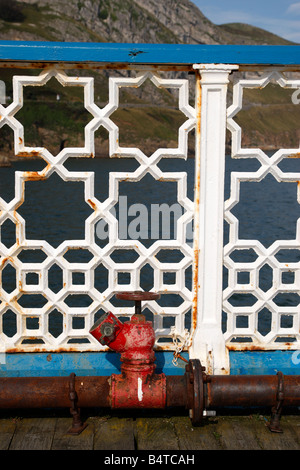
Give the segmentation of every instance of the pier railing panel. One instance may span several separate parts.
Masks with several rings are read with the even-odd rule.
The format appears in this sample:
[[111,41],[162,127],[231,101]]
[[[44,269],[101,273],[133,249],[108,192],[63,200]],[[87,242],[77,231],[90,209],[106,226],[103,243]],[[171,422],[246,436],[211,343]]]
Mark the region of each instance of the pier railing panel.
[[[107,351],[88,332],[103,312],[111,311],[125,321],[134,313],[134,306],[115,302],[114,295],[119,291],[151,290],[161,294],[161,299],[143,304],[143,312],[153,323],[156,335],[155,350],[174,354],[173,368],[177,365],[178,353],[199,359],[210,373],[231,373],[230,353],[240,351],[289,351],[297,353],[300,349],[299,276],[299,217],[294,213],[293,235],[283,227],[278,239],[253,237],[245,222],[248,213],[260,210],[260,202],[253,200],[251,207],[240,197],[245,184],[254,185],[252,194],[270,176],[277,182],[299,188],[300,174],[297,165],[287,171],[282,163],[299,161],[299,142],[292,148],[274,148],[270,151],[244,142],[242,125],[237,118],[244,105],[243,92],[247,89],[263,89],[271,84],[290,90],[293,106],[298,104],[296,92],[300,89],[298,46],[290,47],[178,46],[30,43],[11,42],[0,43],[0,69],[12,96],[0,104],[0,132],[9,127],[12,137],[10,157],[13,163],[15,191],[7,199],[0,195],[1,255],[0,352],[5,354],[28,353],[91,353]],[[61,148],[56,151],[50,146],[28,142],[26,129],[19,114],[27,105],[24,91],[45,88],[51,82],[76,93],[80,90],[86,120],[80,144],[61,137]],[[168,94],[171,110],[175,107],[180,116],[176,137],[162,146],[122,143],[123,134],[115,114],[120,107],[120,97],[126,91],[142,89],[145,83]],[[25,204],[30,190],[36,191],[37,199],[30,208],[33,213],[47,200],[45,218],[51,195],[44,202],[36,189],[43,183],[55,180],[59,182],[80,184],[82,202],[85,208],[81,220],[74,222],[75,237],[54,243],[35,234],[26,217]],[[61,202],[71,219],[57,216],[57,227],[72,226],[72,211],[76,212],[77,199],[61,193]],[[160,191],[156,185],[173,185],[175,199],[165,200],[165,193],[153,204],[146,196]],[[107,134],[107,154],[97,159],[96,134],[102,131]],[[105,76],[107,101],[103,102],[95,91],[95,82],[99,73]],[[256,162],[256,169],[228,170],[228,161]],[[136,184],[144,188],[130,206],[127,197],[135,193]],[[97,179],[90,162],[97,160],[102,180]],[[61,286],[55,289],[51,284],[53,275],[61,278]],[[132,107],[152,107],[160,103],[141,104],[139,97]],[[106,197],[99,197],[99,184],[107,187]],[[116,163],[104,172],[105,158]],[[34,170],[30,164],[34,159],[43,164]],[[281,219],[280,206],[272,195],[279,212],[276,216]],[[288,195],[285,210],[289,211],[291,199]],[[296,204],[300,202],[299,193],[295,192]],[[156,184],[150,188],[149,179]]]

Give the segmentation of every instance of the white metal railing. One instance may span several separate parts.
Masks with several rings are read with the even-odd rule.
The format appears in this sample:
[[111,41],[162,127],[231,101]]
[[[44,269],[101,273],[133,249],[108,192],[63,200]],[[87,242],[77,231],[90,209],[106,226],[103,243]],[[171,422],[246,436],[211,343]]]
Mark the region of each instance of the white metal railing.
[[[65,63],[45,64],[37,76],[15,73],[13,80],[13,97],[9,106],[0,105],[0,126],[8,125],[14,133],[14,155],[19,156],[38,156],[47,164],[42,171],[15,171],[15,196],[9,201],[0,198],[0,224],[9,220],[15,225],[15,241],[8,247],[1,241],[0,246],[1,276],[8,265],[15,269],[15,288],[9,293],[1,285],[1,315],[0,348],[2,352],[71,351],[98,351],[105,350],[88,333],[98,313],[108,311],[127,318],[133,313],[133,306],[116,306],[112,301],[115,291],[141,290],[140,276],[142,268],[147,265],[153,269],[153,284],[151,289],[162,294],[175,294],[182,299],[178,306],[162,306],[159,301],[147,303],[143,306],[153,313],[153,321],[156,334],[156,349],[173,351],[176,347],[173,340],[178,340],[189,352],[190,357],[199,357],[209,372],[226,373],[229,368],[228,349],[300,349],[300,326],[299,302],[296,306],[278,306],[273,299],[280,292],[299,293],[299,261],[292,263],[278,261],[276,255],[281,249],[299,250],[299,219],[297,223],[297,234],[295,240],[278,240],[267,248],[259,241],[239,238],[239,222],[232,210],[239,201],[240,182],[260,181],[270,173],[279,181],[299,183],[300,172],[286,173],[277,166],[285,158],[299,155],[299,149],[279,149],[270,157],[262,149],[244,148],[241,143],[242,130],[234,118],[243,107],[243,88],[264,87],[272,80],[282,87],[296,89],[300,88],[300,80],[291,73],[286,78],[284,67],[268,66],[262,76],[241,78],[238,74],[239,66],[222,64],[194,64],[189,70],[195,73],[195,89],[191,90],[188,78],[168,76],[163,66],[130,65],[131,77],[117,75],[115,65],[108,79],[109,101],[101,108],[94,96],[94,78],[70,71]],[[25,87],[45,86],[52,77],[65,87],[82,87],[84,94],[84,107],[92,116],[84,131],[84,147],[65,147],[56,156],[46,148],[27,146],[23,126],[15,114],[24,106],[23,93]],[[120,146],[119,129],[112,116],[119,105],[119,92],[124,87],[139,87],[148,79],[157,87],[178,90],[178,107],[185,119],[178,131],[178,143],[176,147],[160,148],[148,156],[139,148]],[[67,182],[82,182],[84,186],[84,200],[91,210],[91,214],[85,221],[85,239],[66,240],[55,248],[46,241],[26,238],[26,220],[18,212],[24,202],[26,182],[47,180],[54,173]],[[157,239],[147,248],[139,239],[121,239],[119,232],[120,221],[113,210],[120,200],[119,188],[120,182],[141,182],[146,175],[150,175],[157,181],[174,183],[177,187],[177,202],[184,211],[177,221],[177,231],[175,239]],[[95,195],[95,182],[93,171],[70,171],[65,164],[71,157],[91,158],[95,152],[95,132],[102,127],[109,132],[109,157],[134,158],[138,166],[134,171],[110,171],[108,197],[101,202]],[[225,203],[225,219],[229,226],[229,242],[223,247],[225,150],[226,126],[232,135],[232,159],[257,159],[260,165],[256,172],[233,172],[231,176],[230,197]],[[164,171],[158,166],[163,158],[188,159],[188,136],[195,130],[195,167],[194,200],[187,196],[187,173],[183,171]],[[55,293],[49,288],[48,272],[55,263],[63,271],[63,288]],[[24,294],[41,295],[46,299],[42,308],[21,307],[20,299]],[[92,255],[89,262],[71,263],[64,256],[69,250],[85,249]],[[259,271],[266,263],[272,270],[272,287],[266,292],[259,287]],[[28,249],[42,251],[46,257],[41,263],[21,262],[19,254]],[[101,265],[108,271],[108,285],[102,292],[95,287],[95,269]],[[235,307],[230,300],[233,294],[251,293],[256,299],[254,304]],[[69,295],[87,294],[91,301],[87,307],[71,307],[65,301]],[[235,262],[230,255],[238,250],[254,250],[257,256],[254,262]],[[258,319],[263,309],[267,309],[272,316],[270,331],[263,334],[258,329]],[[102,220],[108,225],[108,242],[102,247],[96,242],[98,222]],[[174,262],[161,262],[157,256],[163,250],[181,251],[182,260]],[[135,262],[125,262],[111,257],[119,249],[136,252]],[[54,311],[60,314],[61,331],[55,337],[49,330],[49,322]],[[229,76],[234,80],[232,104],[228,104],[227,95]],[[295,274],[293,283],[287,284],[282,281],[282,274],[289,270]],[[222,279],[223,260],[228,273],[228,284],[223,291]],[[84,284],[74,284],[73,276],[75,272],[84,274]],[[123,285],[118,282],[118,273],[128,273],[129,282]],[[289,326],[282,328],[280,318],[288,315],[292,320]],[[248,283],[239,283],[240,272],[250,273]],[[15,325],[15,332],[9,336],[5,325],[7,321]],[[164,273],[174,273],[174,283],[165,283]],[[192,266],[193,272],[192,283],[188,284],[186,278],[187,269]],[[39,282],[32,284],[29,280],[28,273],[36,274]],[[227,314],[226,326],[222,332],[222,310]],[[241,316],[246,318],[246,326],[238,327],[238,320]],[[188,229],[193,222],[193,244],[188,236]],[[82,319],[81,327],[74,328],[74,318]],[[36,319],[34,327],[30,326],[29,318]],[[195,105],[191,105],[190,94],[195,97]],[[276,342],[281,336],[285,341]],[[170,320],[166,328],[165,319]]]
[[[193,215],[193,202],[187,197],[186,172],[162,172],[157,165],[162,157],[187,158],[187,134],[195,125],[195,110],[188,103],[188,81],[183,79],[164,79],[154,72],[137,72],[137,78],[109,77],[109,103],[101,110],[94,101],[93,78],[89,77],[68,76],[62,71],[51,68],[42,71],[38,76],[15,75],[13,79],[13,101],[8,107],[1,106],[1,125],[8,124],[14,131],[15,155],[26,156],[37,155],[46,162],[46,167],[40,172],[17,171],[15,175],[15,198],[9,202],[1,201],[1,223],[9,219],[16,225],[16,243],[9,248],[1,243],[2,268],[10,264],[16,269],[16,289],[9,294],[2,289],[2,316],[8,309],[17,316],[17,331],[11,338],[2,333],[2,347],[7,350],[30,351],[43,350],[48,351],[80,349],[92,351],[99,350],[99,345],[88,332],[99,309],[125,315],[133,313],[133,307],[115,308],[110,300],[116,291],[140,289],[140,270],[147,262],[154,270],[154,291],[180,293],[184,302],[178,307],[163,307],[154,302],[144,305],[155,312],[154,323],[158,340],[162,337],[170,336],[170,329],[163,328],[163,318],[168,315],[175,318],[176,331],[181,334],[184,329],[184,315],[191,307],[191,290],[185,287],[185,279],[181,274],[192,262],[192,247],[185,241],[185,228]],[[28,86],[44,86],[53,77],[64,86],[81,86],[84,90],[84,106],[94,117],[85,128],[85,145],[81,148],[65,148],[57,155],[52,155],[47,148],[26,147],[23,126],[14,116],[23,105],[23,87]],[[118,108],[119,90],[123,87],[139,87],[148,78],[158,87],[179,89],[179,108],[187,118],[179,130],[178,148],[158,149],[149,159],[140,149],[120,147],[119,142],[119,129],[109,116]],[[25,181],[36,181],[48,179],[55,172],[65,181],[80,181],[84,183],[84,200],[94,210],[85,223],[85,240],[67,240],[55,249],[43,240],[33,240],[26,238],[25,220],[16,212],[25,199]],[[110,210],[119,202],[119,183],[124,180],[134,182],[139,181],[147,174],[151,174],[156,180],[176,182],[178,189],[178,201],[185,211],[178,223],[178,236],[176,240],[159,240],[147,249],[138,239],[119,239],[118,220]],[[109,131],[109,155],[136,159],[140,166],[133,172],[111,172],[109,176],[109,196],[101,203],[94,195],[94,176],[92,172],[70,172],[63,164],[71,157],[91,157],[94,153],[94,133],[101,125]],[[64,286],[57,294],[48,288],[48,272],[55,261],[63,271]],[[94,256],[89,263],[71,264],[64,257],[66,251],[83,247]],[[42,294],[47,301],[44,307],[39,309],[21,307],[17,300],[24,294]],[[17,255],[24,249],[41,250],[47,257],[41,264],[21,263]],[[108,288],[101,293],[94,287],[94,270],[100,264],[104,265],[109,272]],[[155,255],[162,249],[168,250],[177,248],[185,255],[181,262],[168,264],[159,262]],[[54,308],[63,315],[63,331],[56,337],[50,334],[47,325]],[[109,241],[103,249],[95,241],[98,220],[104,220],[109,226]],[[86,294],[93,300],[88,307],[69,307],[64,300],[70,295]],[[121,249],[134,250],[139,258],[133,263],[124,263],[122,259],[115,261],[111,258],[111,253]],[[162,273],[170,271],[177,273],[175,283],[171,286],[164,284]],[[72,274],[77,271],[84,273],[86,279],[84,285],[73,285]],[[119,285],[117,275],[122,272],[130,273],[130,284]],[[76,330],[72,326],[72,320],[75,316],[84,318],[84,327]],[[27,273],[37,273],[39,277],[38,285],[28,284]],[[30,317],[37,317],[39,327],[29,330],[26,320]],[[30,343],[21,341],[34,337],[39,341]],[[158,345],[163,348],[171,347],[169,343]],[[79,340],[76,346],[70,340]]]
[[[232,157],[240,159],[244,158],[257,159],[260,165],[257,171],[247,172],[235,172],[231,174],[231,191],[229,199],[225,202],[225,217],[230,227],[229,241],[224,250],[224,259],[229,275],[229,281],[224,293],[224,308],[228,315],[228,321],[225,339],[228,345],[232,345],[232,339],[239,337],[241,341],[235,346],[239,349],[252,347],[262,349],[299,349],[299,329],[300,325],[299,304],[293,305],[280,305],[274,300],[279,292],[299,295],[299,262],[295,259],[293,263],[288,261],[287,256],[278,258],[278,254],[283,250],[299,250],[299,218],[294,226],[295,239],[287,240],[277,240],[267,247],[258,240],[247,240],[239,238],[239,220],[233,215],[232,210],[239,201],[241,182],[259,182],[271,174],[277,182],[299,183],[299,171],[289,172],[282,170],[278,165],[286,159],[299,158],[299,148],[283,148],[273,152],[271,156],[258,148],[246,148],[241,145],[242,128],[233,120],[243,105],[243,89],[248,88],[263,88],[272,83],[277,84],[281,87],[297,90],[300,86],[299,74],[292,78],[287,78],[284,72],[280,71],[274,67],[263,72],[258,77],[242,78],[236,80],[233,89],[233,102],[227,111],[227,125],[232,134]],[[253,294],[255,302],[244,306],[236,307],[231,304],[229,300],[234,293]],[[231,255],[235,250],[253,250],[257,259],[247,262],[233,262]],[[272,271],[272,283],[266,291],[262,289],[259,281],[260,271],[264,266],[268,266]],[[270,328],[263,333],[259,329],[259,318],[263,311],[268,312],[271,317]],[[237,317],[242,315],[248,318],[248,326],[237,328]],[[249,272],[249,278],[247,283],[241,284],[238,279],[239,272]],[[288,272],[293,274],[293,282],[286,282],[283,275]],[[289,324],[283,325],[282,319],[287,317],[291,318]],[[278,213],[279,221],[282,215]],[[286,210],[290,208],[287,203]],[[297,200],[300,201],[298,192]]]

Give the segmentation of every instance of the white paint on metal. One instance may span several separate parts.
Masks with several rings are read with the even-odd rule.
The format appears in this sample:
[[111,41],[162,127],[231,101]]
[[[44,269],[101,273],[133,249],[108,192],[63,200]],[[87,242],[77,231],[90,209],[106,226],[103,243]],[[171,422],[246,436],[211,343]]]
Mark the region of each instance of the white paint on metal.
[[237,66],[217,65],[210,66],[206,65],[193,65],[200,72],[197,76],[198,83],[197,90],[197,102],[198,106],[197,115],[200,121],[196,151],[196,178],[199,182],[198,187],[198,192],[195,196],[195,225],[194,242],[198,249],[194,256],[198,256],[198,272],[194,284],[196,302],[195,308],[197,312],[197,316],[190,353],[191,357],[200,358],[201,362],[207,369],[209,373],[225,374],[229,372],[229,360],[221,327],[222,303],[222,269],[223,247],[223,225],[225,158],[226,104],[228,77],[230,71],[238,68]]
[[[0,350],[50,351],[65,350],[96,351],[105,349],[88,333],[94,322],[94,315],[100,309],[127,316],[134,313],[133,307],[126,306],[117,308],[110,301],[116,290],[140,290],[140,269],[148,263],[154,270],[154,291],[163,293],[167,291],[182,296],[183,302],[177,307],[162,307],[156,302],[145,302],[143,306],[155,313],[154,324],[157,346],[159,339],[171,337],[170,328],[163,326],[163,319],[168,316],[175,317],[175,324],[178,332],[184,332],[184,315],[191,310],[192,292],[186,286],[184,272],[193,262],[193,251],[186,239],[187,226],[193,218],[193,203],[187,196],[187,174],[183,172],[163,172],[158,165],[162,157],[187,159],[187,136],[195,126],[195,109],[189,105],[188,79],[164,79],[156,72],[147,70],[137,73],[135,78],[109,77],[109,102],[102,110],[94,103],[94,82],[92,77],[69,76],[61,70],[50,68],[35,76],[13,76],[13,101],[8,107],[0,106],[0,126],[6,124],[14,130],[15,155],[26,155],[38,154],[47,164],[45,169],[39,172],[17,171],[15,175],[15,197],[10,203],[0,198],[0,224],[9,218],[16,226],[16,242],[10,249],[0,242],[0,253],[3,268],[9,262],[16,270],[17,282],[16,289],[9,294],[1,288],[2,302],[0,306],[0,315],[10,309],[17,315],[17,332],[11,338],[0,332]],[[83,147],[65,148],[55,157],[45,148],[26,146],[23,125],[14,117],[23,105],[23,87],[28,86],[44,86],[53,76],[64,86],[81,86],[84,91],[84,107],[91,113],[92,118],[85,128],[85,142]],[[85,221],[85,240],[66,240],[55,249],[44,240],[28,240],[25,233],[25,221],[16,210],[24,199],[25,182],[31,179],[45,179],[56,173],[65,181],[81,181],[84,185],[84,200],[93,208],[93,212]],[[119,145],[119,129],[111,119],[112,114],[119,106],[119,90],[124,87],[139,87],[148,79],[157,87],[178,89],[178,108],[186,118],[178,131],[178,145],[174,148],[159,148],[151,156],[147,156],[138,148],[125,148]],[[178,203],[183,207],[184,213],[177,221],[177,238],[173,240],[157,240],[148,249],[138,240],[118,239],[118,221],[110,210],[119,202],[119,183],[124,180],[133,182],[140,181],[146,174],[150,174],[158,181],[171,181],[177,184]],[[109,157],[134,157],[140,165],[134,172],[110,172],[108,198],[101,203],[94,195],[94,174],[90,172],[75,172],[67,170],[64,164],[69,157],[89,157],[94,155],[94,134],[102,125],[109,133]],[[18,300],[23,292],[41,294],[48,300],[42,309],[27,309],[20,306]],[[64,286],[56,295],[48,287],[48,271],[54,263],[63,269]],[[89,263],[71,264],[63,257],[68,249],[86,248],[93,256]],[[42,250],[47,257],[43,263],[21,263],[17,256],[23,248]],[[108,288],[103,292],[96,291],[92,272],[101,262],[108,271]],[[55,308],[63,315],[63,332],[56,338],[48,332],[48,317]],[[113,261],[110,255],[117,249],[132,249],[139,255],[135,263],[120,263]],[[92,301],[89,307],[81,308],[69,307],[65,302],[66,296],[74,293],[88,294]],[[104,248],[100,248],[95,239],[95,226],[101,218],[109,225],[109,239]],[[162,263],[155,256],[163,249],[170,250],[177,249],[183,253],[183,259],[177,263]],[[84,285],[72,285],[72,273],[77,270],[84,271],[85,281]],[[40,273],[38,285],[26,284],[26,273],[32,270]],[[163,273],[176,270],[176,282],[171,285],[164,284]],[[38,327],[33,331],[25,327],[28,315],[38,317]],[[77,316],[85,318],[84,328],[75,330],[72,326],[72,319]],[[130,273],[130,284],[118,285],[119,271]],[[45,343],[21,345],[22,340],[33,336]],[[159,348],[164,349],[172,348],[168,340],[159,342]],[[88,343],[69,344],[69,340],[88,339]]]
[[[232,210],[240,200],[240,182],[260,182],[268,175],[272,175],[278,182],[290,182],[298,184],[298,200],[300,204],[299,190],[300,172],[285,172],[280,169],[279,165],[285,157],[299,157],[300,148],[288,149],[279,149],[269,156],[259,148],[247,148],[242,146],[242,129],[234,119],[243,106],[243,89],[248,88],[264,88],[270,83],[277,84],[284,88],[298,89],[300,85],[300,78],[288,78],[273,67],[265,72],[260,76],[242,78],[238,77],[234,80],[232,105],[227,109],[227,126],[232,135],[232,158],[250,158],[257,159],[261,166],[254,172],[231,172],[231,190],[229,199],[225,203],[225,219],[229,225],[229,242],[224,248],[224,263],[228,271],[228,287],[224,290],[223,301],[223,308],[227,315],[227,329],[224,335],[227,346],[240,350],[247,348],[256,348],[261,350],[296,349],[300,347],[300,321],[299,306],[278,306],[273,299],[280,292],[299,293],[299,287],[300,275],[298,262],[290,263],[279,262],[275,255],[282,249],[299,250],[300,236],[300,218],[296,224],[296,236],[294,240],[278,240],[268,247],[263,246],[259,240],[239,239],[239,220],[233,215]],[[251,294],[257,299],[253,306],[235,307],[228,301],[232,295],[242,292]],[[259,270],[266,264],[273,270],[272,285],[268,291],[264,292],[259,285]],[[258,329],[258,314],[264,308],[268,309],[272,316],[271,328],[268,334],[263,335]],[[230,256],[236,250],[249,250],[253,249],[257,257],[255,261],[246,263],[235,263]],[[282,282],[282,273],[289,270],[295,273],[294,283],[286,284]],[[292,325],[287,328],[280,328],[280,316],[289,314],[292,319]],[[238,284],[238,272],[249,271],[249,284]],[[248,318],[248,327],[240,328],[236,326],[238,314]],[[279,337],[291,338],[292,343],[276,342]],[[238,343],[235,337],[242,338]],[[250,340],[242,340],[249,337]]]
[[143,398],[143,392],[142,388],[143,382],[141,378],[139,376],[138,378],[138,401],[141,402],[142,402]]

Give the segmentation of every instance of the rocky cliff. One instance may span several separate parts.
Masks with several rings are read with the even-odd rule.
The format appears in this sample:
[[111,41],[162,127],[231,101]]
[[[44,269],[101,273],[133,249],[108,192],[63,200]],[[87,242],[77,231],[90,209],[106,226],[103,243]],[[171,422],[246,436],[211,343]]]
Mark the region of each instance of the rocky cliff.
[[[214,24],[206,18],[196,6],[189,0],[46,0],[24,0],[20,2],[13,0],[0,0],[0,39],[68,41],[99,42],[168,43],[214,44],[239,43],[258,44],[275,42],[282,44],[289,42],[267,32],[255,35],[255,31],[263,31],[246,25],[225,28]],[[20,14],[15,13],[9,14],[12,9]]]

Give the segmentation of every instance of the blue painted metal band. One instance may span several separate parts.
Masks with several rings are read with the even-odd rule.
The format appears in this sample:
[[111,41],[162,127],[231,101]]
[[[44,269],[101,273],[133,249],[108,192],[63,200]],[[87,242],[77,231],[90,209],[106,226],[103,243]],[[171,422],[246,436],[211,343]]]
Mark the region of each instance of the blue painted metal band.
[[280,371],[286,375],[300,375],[300,351],[277,350],[279,351],[238,351],[230,352],[230,371],[231,375],[273,375]]
[[[28,353],[0,354],[0,377],[13,377],[52,376],[67,376],[73,372],[78,376],[108,376],[114,373],[120,373],[120,355],[112,352],[102,353],[83,353],[72,352],[68,353]],[[273,375],[280,371],[287,375],[300,375],[300,351],[236,351],[230,353],[230,371],[231,375]],[[185,371],[186,362],[179,359],[177,368],[172,363],[173,353],[169,352],[156,352],[156,372],[168,375],[183,375]],[[183,357],[188,361],[188,353],[182,353]]]
[[91,43],[44,42],[38,41],[0,41],[0,60],[11,61],[27,61],[32,62],[36,61],[94,63],[176,64],[190,65],[196,63],[211,63],[273,65],[300,65],[300,46],[285,46],[255,45],[251,46],[229,45],[203,45],[169,44]]
[[[120,373],[121,364],[120,359],[120,355],[113,352],[92,353],[69,352],[71,353],[26,353],[0,354],[0,377],[18,377],[51,376],[67,376],[73,372],[78,376],[108,376],[114,373]],[[186,363],[180,359],[176,368],[172,363],[173,353],[156,352],[156,373],[164,373],[167,375],[184,375]],[[188,355],[184,352],[182,356],[188,359]]]

